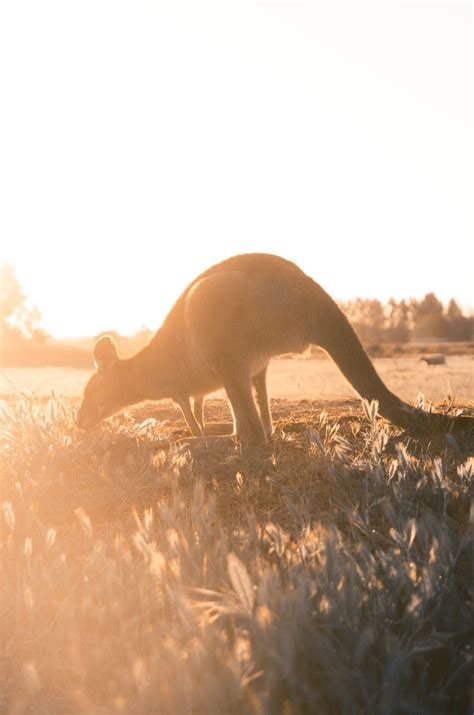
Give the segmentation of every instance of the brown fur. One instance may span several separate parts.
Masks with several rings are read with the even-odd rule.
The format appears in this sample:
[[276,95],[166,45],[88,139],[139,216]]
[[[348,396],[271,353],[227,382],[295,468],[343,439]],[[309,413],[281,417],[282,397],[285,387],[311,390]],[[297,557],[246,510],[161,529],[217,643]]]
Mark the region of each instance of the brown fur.
[[172,398],[181,408],[194,436],[203,435],[202,401],[205,395],[224,386],[232,408],[237,438],[245,445],[265,444],[273,429],[266,387],[266,371],[271,358],[282,353],[303,351],[311,344],[319,345],[328,352],[362,398],[378,401],[381,414],[399,426],[441,430],[471,428],[474,420],[465,416],[455,420],[421,411],[402,402],[383,383],[345,316],[326,292],[293,263],[273,255],[261,254],[245,254],[228,259],[210,268],[195,279],[182,294],[149,344],[130,359],[121,360],[110,337],[103,338],[96,344],[94,355],[98,369],[86,387],[78,419],[79,426],[88,428],[127,405],[146,399]]

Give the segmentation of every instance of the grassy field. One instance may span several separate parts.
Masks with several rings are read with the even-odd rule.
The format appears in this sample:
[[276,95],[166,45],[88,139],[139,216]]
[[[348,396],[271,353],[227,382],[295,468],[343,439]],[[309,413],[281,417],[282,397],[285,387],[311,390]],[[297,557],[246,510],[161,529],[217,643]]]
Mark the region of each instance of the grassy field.
[[[450,437],[417,441],[378,419],[372,406],[354,400],[346,383],[334,383],[329,361],[275,361],[271,380],[276,430],[270,447],[259,455],[244,455],[224,442],[195,452],[175,441],[187,435],[180,413],[169,403],[139,405],[107,421],[90,434],[77,431],[73,419],[86,373],[5,371],[16,385],[35,394],[21,399],[3,378],[0,408],[2,494],[0,634],[0,713],[12,715],[55,715],[70,714],[181,715],[348,713],[386,714],[471,713],[474,707],[472,683],[474,623],[474,510],[470,504],[474,463],[472,442]],[[398,379],[396,362],[376,364],[392,388],[413,402],[419,391],[437,401],[449,391],[472,412],[472,364],[466,356],[455,369],[453,356],[447,368],[429,368],[405,357]],[[230,416],[225,401],[214,399],[207,404],[206,418],[220,421]],[[321,394],[337,396],[330,400],[314,399],[318,383]]]
[[[474,358],[469,355],[452,355],[447,357],[447,366],[429,367],[414,356],[375,358],[374,362],[383,379],[394,392],[409,401],[416,401],[420,393],[428,400],[439,402],[445,399],[449,394],[462,401],[474,399]],[[355,394],[332,360],[326,358],[318,359],[278,359],[271,363],[269,377],[270,394],[277,398],[300,399],[308,398],[353,396]],[[92,370],[66,368],[5,368],[0,376],[0,397],[15,395],[19,389],[37,396],[51,396],[52,390],[56,395],[72,397],[80,395]]]

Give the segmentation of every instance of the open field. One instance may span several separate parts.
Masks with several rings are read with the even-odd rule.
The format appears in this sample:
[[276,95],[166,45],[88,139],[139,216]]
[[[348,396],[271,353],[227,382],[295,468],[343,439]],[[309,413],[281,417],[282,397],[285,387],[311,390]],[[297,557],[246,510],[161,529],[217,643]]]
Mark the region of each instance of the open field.
[[[443,401],[449,393],[460,401],[474,399],[474,357],[467,355],[452,355],[447,358],[447,366],[429,367],[414,357],[375,358],[374,362],[383,379],[392,390],[406,400],[414,402],[420,393],[433,402]],[[302,359],[279,359],[271,362],[269,377],[270,394],[275,397],[293,399],[354,396],[353,390],[331,359]],[[3,373],[12,380],[13,386],[0,373],[0,397],[17,394],[17,389],[40,396],[50,396],[53,390],[55,394],[69,397],[80,395],[91,371],[68,368],[4,368]]]
[[[350,397],[350,388],[324,359],[274,362],[271,380],[276,431],[266,451],[246,456],[228,444],[216,443],[201,452],[173,444],[188,433],[177,409],[169,403],[145,403],[107,421],[90,434],[76,430],[73,413],[87,373],[80,371],[6,371],[16,385],[36,395],[22,400],[2,377],[0,428],[2,597],[0,601],[0,713],[9,715],[118,714],[128,715],[323,714],[471,713],[474,706],[472,675],[474,639],[473,514],[470,505],[474,465],[472,440],[441,437],[416,441],[378,419],[371,408]],[[448,368],[429,368],[405,357],[398,369],[396,360],[376,364],[392,388],[411,401],[422,388],[427,397],[444,397],[446,385],[472,413],[472,362],[467,358],[451,359]],[[206,406],[208,421],[229,418],[227,402],[213,399]],[[309,399],[318,388],[333,399]],[[50,389],[67,397],[49,399]]]

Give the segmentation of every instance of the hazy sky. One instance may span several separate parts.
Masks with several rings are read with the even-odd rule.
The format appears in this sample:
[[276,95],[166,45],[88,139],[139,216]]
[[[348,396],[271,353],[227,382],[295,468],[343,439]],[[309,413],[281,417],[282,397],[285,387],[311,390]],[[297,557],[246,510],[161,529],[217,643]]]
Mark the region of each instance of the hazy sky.
[[43,326],[57,336],[92,334],[112,327],[128,333],[144,324],[156,329],[179,292],[203,268],[231,254],[253,251],[278,253],[295,261],[339,300],[360,295],[379,298],[421,296],[432,289],[446,302],[452,295],[465,307],[472,306],[473,221],[472,58],[472,13],[470,3],[349,3],[209,1],[32,0],[2,0],[0,7],[0,261],[14,262],[20,283],[43,314]]

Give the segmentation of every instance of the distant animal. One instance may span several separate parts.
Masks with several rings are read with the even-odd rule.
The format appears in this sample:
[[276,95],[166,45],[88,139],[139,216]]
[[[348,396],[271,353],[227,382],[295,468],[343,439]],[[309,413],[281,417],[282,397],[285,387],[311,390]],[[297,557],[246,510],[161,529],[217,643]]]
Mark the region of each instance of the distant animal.
[[272,357],[285,353],[302,351],[312,344],[324,348],[362,398],[378,401],[380,414],[398,426],[424,431],[463,430],[473,428],[474,418],[463,416],[453,418],[420,410],[405,403],[389,390],[381,379],[344,314],[324,289],[293,263],[278,256],[255,253],[231,257],[201,273],[183,292],[148,345],[127,360],[119,358],[114,341],[108,336],[100,337],[93,350],[97,370],[87,383],[78,415],[78,427],[89,428],[128,405],[148,399],[157,400],[170,397],[179,405],[193,436],[200,437],[207,432],[203,417],[203,400],[208,393],[224,387],[234,416],[234,434],[243,446],[258,446],[266,443],[273,430],[267,387],[267,368]]
[[447,366],[446,357],[444,354],[438,353],[439,354],[425,355],[420,356],[420,361],[424,361],[429,366],[442,365]]

